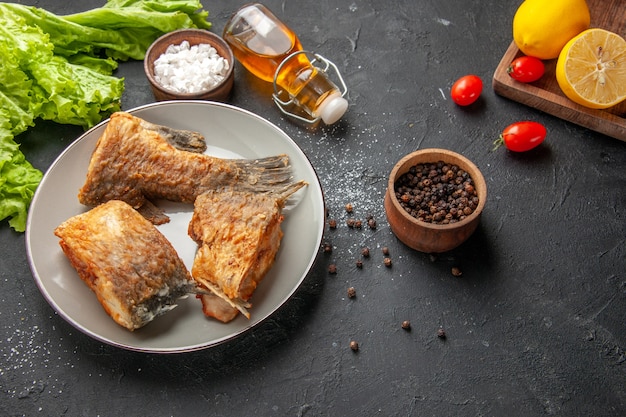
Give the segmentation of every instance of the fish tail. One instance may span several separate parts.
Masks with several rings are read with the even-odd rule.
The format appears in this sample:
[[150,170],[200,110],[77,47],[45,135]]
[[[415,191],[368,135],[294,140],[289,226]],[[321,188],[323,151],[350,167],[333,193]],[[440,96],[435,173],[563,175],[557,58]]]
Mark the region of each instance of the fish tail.
[[270,193],[275,196],[281,206],[283,206],[286,201],[290,197],[299,190],[309,184],[305,180],[299,180],[301,181],[291,182],[279,189],[278,188]]
[[282,188],[292,182],[292,170],[289,161],[289,156],[282,154],[258,159],[252,159],[232,160],[239,171],[239,177],[241,181],[237,184],[238,188],[259,192],[273,192]]

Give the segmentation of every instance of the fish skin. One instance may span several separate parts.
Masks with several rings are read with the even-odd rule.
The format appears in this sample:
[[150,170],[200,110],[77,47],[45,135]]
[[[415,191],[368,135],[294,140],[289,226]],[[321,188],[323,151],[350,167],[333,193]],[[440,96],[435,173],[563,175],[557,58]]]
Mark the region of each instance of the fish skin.
[[176,148],[155,128],[141,119],[124,112],[117,112],[112,115],[91,157],[85,182],[78,192],[79,203],[89,206],[96,206],[110,200],[122,200],[138,210],[147,201],[162,199],[178,202],[193,203],[198,195],[210,190],[217,190],[229,188],[260,192],[268,192],[281,187],[292,178],[288,155],[278,155],[257,159],[223,159],[196,152],[183,151]]
[[141,328],[157,317],[176,307],[177,300],[197,291],[197,285],[170,242],[160,233],[156,227],[124,202],[113,200],[68,219],[53,230],[63,251],[83,282],[93,291],[105,311],[115,322],[131,331]]
[[207,191],[198,197],[194,205],[194,212],[187,233],[199,246],[195,256],[191,272],[192,276],[198,283],[211,291],[216,297],[202,296],[201,298],[204,314],[226,323],[236,316],[235,308],[250,319],[246,304],[252,296],[257,286],[273,266],[280,246],[283,235],[281,224],[284,218],[282,211],[287,199],[298,190],[306,185],[306,181],[297,181],[269,193],[256,193],[238,190],[216,191]]

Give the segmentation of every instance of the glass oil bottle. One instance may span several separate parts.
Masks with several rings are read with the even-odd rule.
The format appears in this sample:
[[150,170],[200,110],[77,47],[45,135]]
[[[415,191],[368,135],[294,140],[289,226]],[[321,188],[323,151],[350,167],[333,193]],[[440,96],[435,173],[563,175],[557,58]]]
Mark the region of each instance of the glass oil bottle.
[[[224,28],[223,37],[231,47],[235,56],[247,70],[261,79],[274,84],[273,99],[283,113],[309,123],[314,123],[321,119],[327,125],[333,124],[341,118],[347,109],[348,103],[344,96],[348,90],[336,66],[322,56],[304,50],[298,37],[265,6],[258,3],[244,5],[231,17]],[[332,67],[342,87],[342,91],[329,77],[328,69]],[[303,117],[288,110],[290,105],[294,105],[305,112],[307,116]],[[280,97],[288,96],[287,101]]]

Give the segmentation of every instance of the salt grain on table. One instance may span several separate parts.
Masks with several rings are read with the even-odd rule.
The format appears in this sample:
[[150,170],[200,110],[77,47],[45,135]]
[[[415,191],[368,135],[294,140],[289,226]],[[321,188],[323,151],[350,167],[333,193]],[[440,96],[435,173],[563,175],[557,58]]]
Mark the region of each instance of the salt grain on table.
[[190,46],[189,41],[184,41],[179,45],[170,45],[166,50],[154,63],[154,73],[156,81],[166,89],[180,93],[195,93],[213,88],[223,80],[229,68],[229,64],[227,60],[219,55],[216,49],[208,44],[201,44]]

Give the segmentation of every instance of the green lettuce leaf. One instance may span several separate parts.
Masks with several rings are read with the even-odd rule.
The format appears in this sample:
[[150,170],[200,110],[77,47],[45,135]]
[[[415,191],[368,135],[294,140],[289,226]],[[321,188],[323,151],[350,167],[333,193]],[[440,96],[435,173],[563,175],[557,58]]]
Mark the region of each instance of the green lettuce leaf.
[[[25,158],[18,145],[14,142],[12,132],[7,128],[7,123],[0,127],[0,219],[9,218],[9,225],[19,232],[24,232],[26,225],[27,211],[35,191],[42,178],[42,172],[34,168]],[[0,117],[4,117],[7,111],[1,110]]]
[[211,23],[206,21],[209,12],[199,10],[203,7],[198,1],[188,0],[165,0],[161,2],[155,1],[133,0],[123,1],[111,0],[103,7],[71,15],[59,16],[39,8],[8,3],[0,5],[5,11],[21,17],[50,35],[50,41],[55,47],[55,54],[68,57],[79,53],[96,54],[103,53],[112,58],[119,60],[137,59],[142,60],[147,49],[158,36],[177,29],[197,27],[207,29],[211,28]]
[[83,66],[70,64],[64,57],[54,56],[47,62],[34,65],[29,69],[31,74],[38,82],[33,88],[33,93],[41,99],[40,104],[35,111],[39,118],[64,124],[81,125],[86,128],[92,127],[102,119],[102,113],[107,114],[120,110],[120,99],[124,90],[123,79],[101,74]]
[[[88,128],[98,123],[102,117],[101,113],[107,114],[120,109],[120,101],[124,87],[123,80],[109,75],[114,68],[104,60],[96,58],[87,65],[79,65],[71,63],[65,57],[54,55],[55,46],[49,42],[50,36],[42,31],[38,26],[29,25],[27,20],[20,14],[0,25],[0,58],[12,68],[3,68],[0,74],[0,78],[3,82],[0,92],[5,94],[6,105],[11,106],[10,100],[28,114],[14,113],[22,120],[12,120],[12,130],[14,134],[19,134],[36,119],[52,120],[59,123],[79,125]],[[10,4],[0,4],[0,11],[4,6],[11,10],[16,9]],[[22,82],[12,86],[11,82],[16,82],[16,75]],[[81,55],[75,60],[80,63],[79,58],[85,59],[85,55]]]

